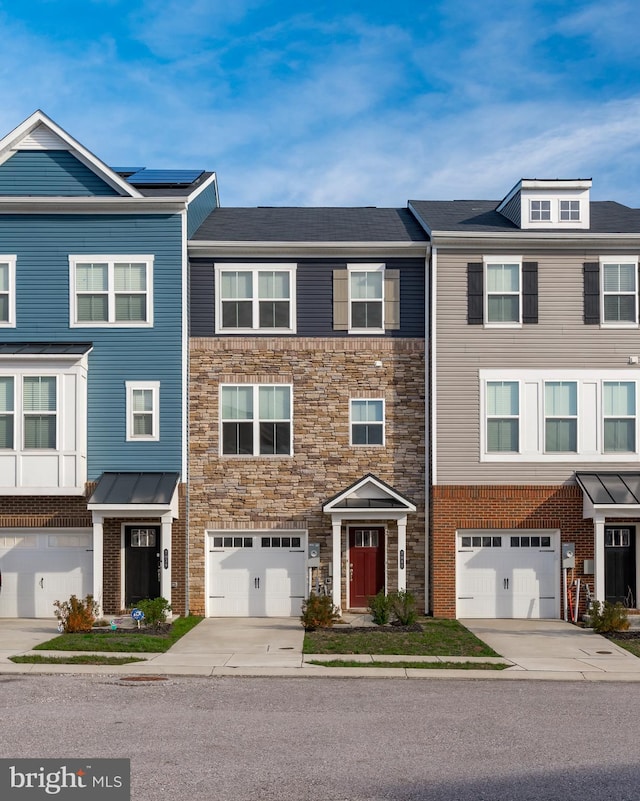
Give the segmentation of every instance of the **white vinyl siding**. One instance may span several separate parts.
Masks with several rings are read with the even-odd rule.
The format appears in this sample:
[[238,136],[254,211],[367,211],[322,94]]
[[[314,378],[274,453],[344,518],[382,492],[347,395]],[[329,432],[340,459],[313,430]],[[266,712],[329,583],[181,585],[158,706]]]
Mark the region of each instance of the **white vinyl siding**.
[[296,333],[296,264],[215,264],[216,300],[216,333],[276,333],[281,334]]
[[124,327],[153,326],[153,256],[127,256],[70,256],[71,327],[96,327],[105,326]]
[[10,256],[0,255],[0,327],[15,327],[16,323],[16,308],[15,293],[16,271],[16,256]]
[[485,290],[484,305],[484,318],[486,326],[519,326],[522,321],[522,294],[521,259],[506,259],[499,261],[487,256],[484,261],[484,282]]
[[[640,458],[637,439],[638,393],[638,380],[628,380],[628,372],[622,375],[611,370],[597,375],[590,371],[516,371],[481,370],[479,375],[483,400],[481,415],[484,433],[481,445],[481,461],[532,461],[549,462],[567,460],[587,462],[612,460],[637,462]],[[518,451],[509,437],[508,421],[514,420],[519,412],[520,437]]]
[[126,440],[158,441],[160,437],[159,428],[159,392],[160,386],[159,382],[126,382]]

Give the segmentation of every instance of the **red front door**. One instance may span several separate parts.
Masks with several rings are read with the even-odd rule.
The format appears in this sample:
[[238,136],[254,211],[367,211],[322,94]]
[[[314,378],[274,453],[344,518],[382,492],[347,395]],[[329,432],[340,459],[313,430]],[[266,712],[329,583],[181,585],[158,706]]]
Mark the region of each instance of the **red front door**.
[[349,599],[350,607],[355,608],[366,608],[369,604],[368,599],[384,588],[384,527],[355,527],[349,529],[350,591]]

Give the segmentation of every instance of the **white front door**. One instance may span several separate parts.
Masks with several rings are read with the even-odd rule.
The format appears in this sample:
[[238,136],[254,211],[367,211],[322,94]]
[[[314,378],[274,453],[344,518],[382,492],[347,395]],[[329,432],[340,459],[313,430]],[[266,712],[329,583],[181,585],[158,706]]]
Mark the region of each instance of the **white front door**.
[[233,533],[215,532],[208,535],[207,615],[225,617],[281,617],[296,616],[300,614],[302,601],[306,595],[306,539],[300,535],[282,532],[255,534],[251,532]]
[[0,570],[2,581],[0,593],[0,617],[54,618],[54,601],[68,601],[71,595],[81,598],[92,592],[92,576],[93,570],[91,532],[84,530],[52,530],[45,531],[16,530],[0,532]]
[[559,596],[560,583],[559,536],[557,532],[539,531],[503,531],[457,533],[457,618],[558,618],[560,613]]

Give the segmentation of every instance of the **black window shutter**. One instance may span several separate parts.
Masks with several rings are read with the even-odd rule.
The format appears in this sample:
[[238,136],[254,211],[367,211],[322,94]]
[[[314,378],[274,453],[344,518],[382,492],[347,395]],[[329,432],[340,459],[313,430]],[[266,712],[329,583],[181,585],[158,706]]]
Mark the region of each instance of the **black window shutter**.
[[599,262],[592,262],[583,264],[584,280],[584,324],[600,324],[600,293]]
[[522,266],[523,300],[523,324],[538,324],[538,262],[523,262]]
[[468,324],[483,325],[483,310],[484,306],[483,289],[483,263],[468,263],[467,268],[468,302]]

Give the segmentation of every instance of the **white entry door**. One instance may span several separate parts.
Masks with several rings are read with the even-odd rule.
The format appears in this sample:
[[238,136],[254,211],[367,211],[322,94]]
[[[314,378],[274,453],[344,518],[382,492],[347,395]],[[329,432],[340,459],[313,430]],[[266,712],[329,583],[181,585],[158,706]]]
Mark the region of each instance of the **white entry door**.
[[84,530],[37,531],[15,530],[10,532],[5,530],[0,535],[0,570],[2,581],[0,593],[0,618],[54,618],[54,601],[67,601],[72,594],[83,598],[92,591],[93,560],[91,532]]
[[558,618],[560,613],[559,596],[560,582],[559,535],[555,532],[492,531],[488,532],[459,532],[457,542],[457,618]]
[[302,601],[306,595],[306,567],[305,538],[297,534],[279,533],[254,534],[250,532],[228,534],[215,532],[209,534],[207,593],[208,600],[207,611],[208,616],[230,617],[284,617],[300,615]]

